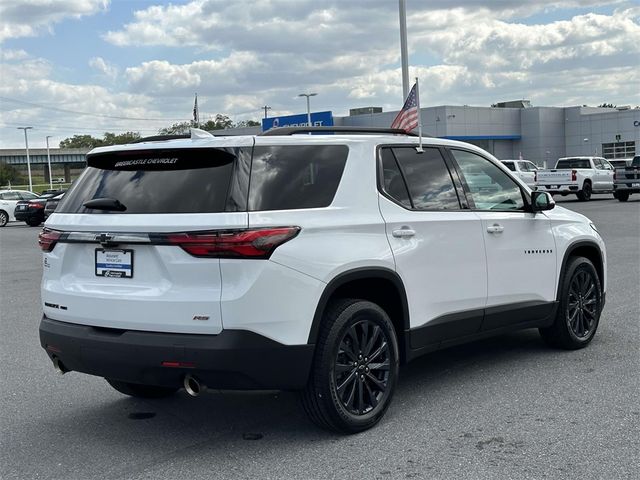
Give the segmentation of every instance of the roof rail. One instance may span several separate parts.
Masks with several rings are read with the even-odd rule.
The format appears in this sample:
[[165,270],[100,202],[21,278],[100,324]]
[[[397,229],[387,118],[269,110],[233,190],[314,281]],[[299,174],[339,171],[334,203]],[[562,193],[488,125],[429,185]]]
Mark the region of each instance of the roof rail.
[[316,126],[312,127],[304,126],[296,127],[283,127],[273,128],[259,134],[259,136],[285,136],[303,133],[345,133],[368,134],[390,134],[412,136],[417,136],[417,135],[401,129],[397,129],[377,127],[339,126]]

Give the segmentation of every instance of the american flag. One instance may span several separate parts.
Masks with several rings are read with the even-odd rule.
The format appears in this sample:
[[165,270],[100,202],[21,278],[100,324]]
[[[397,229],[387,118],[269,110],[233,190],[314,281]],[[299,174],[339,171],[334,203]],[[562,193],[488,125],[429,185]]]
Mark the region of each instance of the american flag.
[[418,84],[414,84],[401,110],[395,118],[391,125],[391,128],[403,129],[407,132],[410,132],[418,126],[418,110],[416,89]]

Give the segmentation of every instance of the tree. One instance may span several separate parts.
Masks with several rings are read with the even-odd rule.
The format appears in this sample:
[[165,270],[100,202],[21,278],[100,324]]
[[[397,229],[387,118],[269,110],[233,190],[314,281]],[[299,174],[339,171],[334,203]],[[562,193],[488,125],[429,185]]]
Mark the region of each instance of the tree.
[[[256,126],[262,125],[258,122],[253,120],[242,121],[235,124],[227,115],[217,114],[213,118],[201,123],[198,128],[206,131],[221,130],[233,128]],[[176,122],[169,127],[159,129],[158,133],[161,135],[175,135],[188,134],[191,128],[197,127],[194,121]]]
[[12,165],[8,164],[4,161],[0,161],[0,187],[9,184],[10,182],[15,184],[20,182],[21,178],[18,170]]
[[60,148],[95,148],[95,147],[130,143],[134,140],[141,138],[139,132],[126,132],[118,134],[109,132],[105,132],[102,138],[97,138],[90,135],[75,135],[72,137],[62,140],[59,145]]

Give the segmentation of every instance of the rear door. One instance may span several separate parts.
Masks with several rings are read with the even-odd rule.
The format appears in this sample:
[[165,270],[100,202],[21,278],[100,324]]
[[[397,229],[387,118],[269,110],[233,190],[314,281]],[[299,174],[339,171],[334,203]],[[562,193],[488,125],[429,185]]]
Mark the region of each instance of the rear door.
[[55,246],[45,254],[42,296],[44,313],[51,319],[110,328],[183,333],[219,333],[222,328],[220,306],[221,284],[220,261],[211,250],[221,232],[247,228],[246,201],[251,145],[224,145],[224,140],[216,140],[216,148],[160,148],[154,144],[142,144],[125,151],[99,151],[88,156],[88,168],[65,196],[46,223]]
[[380,162],[379,201],[380,210],[385,221],[387,237],[395,258],[396,268],[405,285],[409,306],[412,332],[411,348],[436,347],[442,342],[475,333],[480,329],[487,291],[486,263],[481,222],[473,212],[467,209],[463,199],[459,199],[454,180],[439,148],[426,148],[419,154],[413,146],[383,146],[379,151]]
[[[541,318],[549,311],[555,298],[556,280],[556,251],[550,220],[542,213],[533,214],[525,211],[524,191],[506,173],[488,159],[474,152],[461,149],[450,149],[462,176],[469,201],[474,212],[482,220],[482,234],[486,248],[488,291],[483,330],[489,330]],[[483,175],[484,179],[478,183],[478,176]],[[468,171],[474,172],[470,177]]]

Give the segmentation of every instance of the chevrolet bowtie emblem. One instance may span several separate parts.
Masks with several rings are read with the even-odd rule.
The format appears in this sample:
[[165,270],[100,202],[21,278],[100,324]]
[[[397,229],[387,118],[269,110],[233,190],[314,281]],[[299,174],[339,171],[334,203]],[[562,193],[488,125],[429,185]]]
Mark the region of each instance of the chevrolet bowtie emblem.
[[95,236],[95,240],[96,240],[102,244],[106,244],[115,237],[106,233],[102,233],[100,234]]

